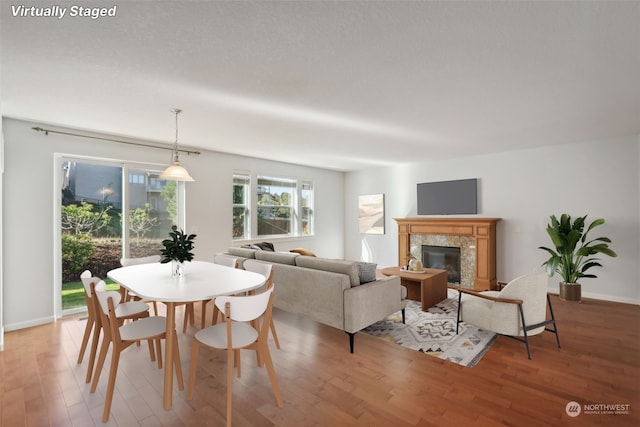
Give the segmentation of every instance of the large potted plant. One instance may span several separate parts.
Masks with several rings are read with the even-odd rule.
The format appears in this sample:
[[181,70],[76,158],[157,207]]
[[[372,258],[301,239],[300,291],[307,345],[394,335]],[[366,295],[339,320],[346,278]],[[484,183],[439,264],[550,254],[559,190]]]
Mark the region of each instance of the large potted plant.
[[559,221],[554,214],[550,217],[551,221],[547,226],[547,232],[550,237],[555,249],[542,246],[538,248],[548,252],[551,257],[541,265],[546,266],[548,275],[552,276],[556,273],[560,274],[562,281],[559,285],[559,297],[563,301],[581,302],[581,285],[577,282],[581,278],[595,278],[598,277],[586,271],[594,267],[602,267],[596,255],[603,254],[612,257],[617,257],[616,253],[609,248],[610,239],[606,237],[599,237],[588,241],[588,233],[594,228],[604,223],[605,219],[597,219],[590,223],[585,231],[586,215],[573,220],[569,214],[562,214]]
[[161,251],[161,263],[165,263],[172,262],[172,276],[182,277],[184,274],[184,263],[193,260],[194,255],[191,251],[193,250],[194,246],[193,240],[197,237],[195,234],[186,235],[182,230],[180,230],[174,225],[169,235],[170,238],[162,241],[164,247]]

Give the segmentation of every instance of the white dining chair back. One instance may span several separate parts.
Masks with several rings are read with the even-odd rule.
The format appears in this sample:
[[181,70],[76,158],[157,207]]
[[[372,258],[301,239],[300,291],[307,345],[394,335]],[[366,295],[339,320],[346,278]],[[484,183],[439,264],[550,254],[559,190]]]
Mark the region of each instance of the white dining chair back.
[[[160,262],[161,258],[160,255],[153,255],[149,256],[130,258],[121,258],[120,262],[123,267],[131,266],[135,265],[148,264]],[[152,301],[141,298],[134,293],[127,291],[124,298],[127,301],[133,300],[142,302],[147,303],[152,303],[154,310],[154,315],[158,315],[157,301]]]
[[[214,257],[214,263],[220,265],[236,268],[239,266],[238,258],[231,256],[223,254],[215,254]],[[206,313],[207,303],[212,300],[206,300],[202,302],[202,305],[201,329],[205,328]],[[221,313],[217,306],[214,305],[212,317],[212,324],[216,324]]]
[[215,303],[224,314],[226,305],[228,302],[230,305],[230,309],[229,318],[234,321],[241,322],[248,322],[259,318],[265,313],[269,299],[272,293],[272,289],[250,297],[242,296],[221,296],[216,298]]
[[[232,411],[232,400],[233,370],[235,365],[240,377],[240,364],[238,358],[234,364],[234,357],[239,358],[239,349],[253,349],[260,355],[264,362],[278,406],[283,407],[283,401],[267,343],[268,331],[272,313],[274,286],[266,291],[257,295],[245,296],[220,296],[215,299],[215,304],[225,315],[225,323],[210,326],[196,333],[193,340],[187,399],[192,399],[195,385],[196,374],[200,345],[204,344],[208,347],[227,350],[227,426],[231,427]],[[253,321],[263,316],[265,320],[260,327],[256,328]]]
[[[274,273],[272,264],[250,259],[247,259],[243,265],[245,270],[254,272],[260,274],[265,277],[265,284],[261,287],[254,291],[251,291],[250,294],[262,292],[273,287],[273,277]],[[273,318],[271,318],[269,327],[277,349],[280,349],[280,345]],[[258,361],[259,365],[261,362],[259,359]]]
[[256,260],[248,259],[244,262],[243,266],[245,270],[253,272],[260,274],[266,278],[265,287],[268,288],[272,282],[273,265],[268,263],[258,261]]
[[116,291],[106,291],[106,283],[102,280],[95,285],[95,289],[99,304],[100,304],[101,308],[104,313],[109,314],[109,308],[108,299],[112,298],[112,302],[114,309],[121,303],[122,297],[120,293]]
[[237,267],[238,259],[235,257],[230,256],[223,254],[216,254],[214,257],[214,263],[220,265],[228,266],[229,267],[235,268]]
[[[95,335],[100,331],[95,321],[99,321],[97,313],[95,313],[95,304],[94,304],[90,286],[92,282],[96,283],[101,279],[93,276],[89,270],[85,270],[80,274],[81,281],[83,285],[86,305],[87,309],[87,321],[77,361],[78,364],[82,363],[90,335],[93,331],[95,341]],[[90,367],[87,373],[87,381],[89,383],[93,364],[93,360],[89,360]],[[92,355],[92,359],[96,355]]]
[[84,287],[85,292],[90,295],[90,287],[91,279],[95,276],[92,276],[92,274],[90,270],[86,270],[81,273],[80,277]]

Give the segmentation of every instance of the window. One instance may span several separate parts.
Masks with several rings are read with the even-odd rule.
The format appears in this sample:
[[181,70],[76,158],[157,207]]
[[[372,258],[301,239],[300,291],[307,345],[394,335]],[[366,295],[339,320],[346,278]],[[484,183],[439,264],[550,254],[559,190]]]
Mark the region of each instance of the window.
[[313,183],[310,181],[302,181],[300,193],[300,235],[313,235]]
[[129,177],[129,183],[132,184],[146,184],[145,180],[145,176],[141,174],[130,174]]
[[296,181],[288,179],[260,176],[257,178],[257,216],[258,236],[288,235],[292,235],[296,192]]
[[159,253],[164,239],[174,224],[184,228],[184,183],[159,179],[161,171],[148,167],[98,159],[78,158],[60,156],[58,160],[59,168],[54,179],[60,192],[60,198],[56,208],[59,212],[59,220],[56,230],[59,244],[56,248],[56,255],[60,260],[56,272],[60,272],[55,279],[56,297],[60,296],[56,305],[56,313],[72,313],[84,309],[83,287],[78,283],[80,273],[88,267],[95,276],[106,278],[107,271],[120,266],[120,257],[140,257]]
[[308,236],[314,234],[313,219],[313,199],[314,195],[313,182],[309,180],[299,181],[295,179],[269,176],[256,176],[255,181],[255,187],[251,185],[251,173],[233,173],[233,240],[248,240],[266,237],[289,236]]
[[233,239],[249,239],[249,201],[250,179],[249,175],[243,174],[233,174],[233,181]]

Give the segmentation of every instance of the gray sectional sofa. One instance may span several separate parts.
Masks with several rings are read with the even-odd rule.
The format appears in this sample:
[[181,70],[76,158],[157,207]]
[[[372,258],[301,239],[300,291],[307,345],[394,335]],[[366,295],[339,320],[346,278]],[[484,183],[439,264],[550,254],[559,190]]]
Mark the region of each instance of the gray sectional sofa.
[[312,257],[286,252],[274,252],[244,248],[230,247],[225,254],[238,258],[241,267],[245,259],[250,258],[273,264],[275,293],[274,306],[286,311],[302,315],[320,323],[343,330],[349,335],[350,351],[354,352],[354,336],[360,330],[396,312],[401,311],[404,319],[406,289],[400,285],[400,278],[396,276],[382,276],[376,274],[375,264]]

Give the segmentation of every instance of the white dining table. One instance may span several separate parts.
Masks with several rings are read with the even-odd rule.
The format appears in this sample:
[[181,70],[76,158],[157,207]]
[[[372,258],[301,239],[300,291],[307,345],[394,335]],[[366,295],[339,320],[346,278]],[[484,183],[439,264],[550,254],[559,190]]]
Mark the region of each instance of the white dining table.
[[165,409],[170,409],[172,405],[173,375],[173,347],[175,323],[175,308],[177,303],[185,303],[212,299],[219,296],[235,294],[259,288],[265,281],[265,277],[260,274],[203,261],[192,261],[185,264],[185,274],[182,278],[172,277],[170,263],[155,263],[135,265],[115,269],[107,272],[107,277],[116,282],[123,287],[145,299],[166,303],[166,332],[164,375],[164,390],[163,405]]

